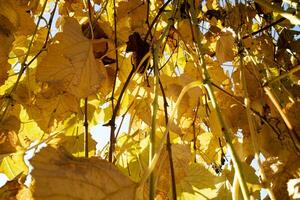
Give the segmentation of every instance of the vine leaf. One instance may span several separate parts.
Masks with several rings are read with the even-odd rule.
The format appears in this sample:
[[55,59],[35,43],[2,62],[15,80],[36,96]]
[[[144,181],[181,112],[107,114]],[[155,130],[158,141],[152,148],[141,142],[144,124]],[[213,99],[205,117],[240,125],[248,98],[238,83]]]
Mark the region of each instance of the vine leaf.
[[38,66],[37,71],[37,80],[55,85],[58,90],[62,90],[80,98],[84,98],[96,92],[101,87],[101,83],[105,80],[106,74],[103,63],[100,61],[96,61],[93,52],[93,46],[92,41],[88,40],[82,33],[81,28],[76,19],[72,18],[65,18],[65,22],[63,25],[63,32],[58,34],[57,35],[55,41],[49,48],[48,53]]
[[216,56],[218,60],[220,63],[221,64],[227,61],[232,61],[234,58],[234,50],[233,52],[234,44],[234,38],[231,32],[227,31],[229,32],[222,33],[219,39],[216,44]]
[[217,197],[218,195],[218,189],[215,185],[220,182],[223,181],[224,177],[219,177],[215,176],[202,166],[199,164],[194,163],[190,165],[189,164],[187,171],[188,172],[187,176],[183,178],[180,182],[177,183],[177,187],[178,199],[182,200],[186,199],[197,200],[211,199]]
[[111,164],[106,161],[97,158],[83,159],[75,158],[69,154],[62,148],[56,149],[52,147],[45,147],[30,161],[34,168],[32,172],[32,176],[34,180],[30,187],[32,193],[32,197],[36,200],[43,199],[49,199],[53,198],[58,199],[99,199],[97,200],[106,199],[133,199],[135,194],[136,184],[120,172]]

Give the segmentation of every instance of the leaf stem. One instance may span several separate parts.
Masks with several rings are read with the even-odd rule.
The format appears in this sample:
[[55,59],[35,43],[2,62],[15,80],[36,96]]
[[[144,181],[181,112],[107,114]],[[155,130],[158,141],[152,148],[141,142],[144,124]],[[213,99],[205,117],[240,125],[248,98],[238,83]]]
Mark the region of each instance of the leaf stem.
[[281,7],[274,5],[271,4],[265,0],[255,0],[255,2],[266,7],[270,9],[274,12],[276,12],[283,17],[289,20],[290,20],[291,23],[295,25],[300,25],[300,21],[299,17],[291,13],[287,12],[284,11]]
[[249,200],[250,198],[249,191],[244,178],[240,161],[234,148],[232,142],[231,135],[233,135],[232,131],[229,127],[227,123],[225,121],[221,111],[219,107],[215,96],[214,93],[205,61],[204,56],[202,52],[201,46],[199,29],[197,26],[197,20],[194,5],[192,5],[190,11],[193,24],[195,27],[195,35],[198,53],[199,60],[202,71],[203,79],[203,84],[205,87],[211,100],[212,106],[215,110],[217,114],[217,118],[222,128],[222,131],[224,135],[227,145],[228,150],[231,154],[232,160],[236,175],[237,175],[243,196],[245,200]]
[[[300,139],[298,135],[288,117],[284,111],[282,109],[280,104],[271,90],[271,87],[267,85],[266,85],[262,87],[264,88],[265,93],[269,98],[273,104],[280,115],[285,124],[288,129],[288,133],[291,140],[294,146],[296,154],[299,156],[300,156]],[[257,64],[256,60],[255,60],[247,49],[244,49],[247,54],[250,58],[254,65],[257,66]]]
[[84,136],[84,152],[85,158],[88,158],[88,148],[89,150],[88,143],[88,137],[89,133],[88,129],[89,131],[88,126],[89,128],[88,119],[88,99],[86,96],[84,104],[84,117],[85,115],[84,124],[85,129]]
[[[0,120],[1,123],[5,116],[9,106],[11,98],[10,98],[13,92],[15,91],[21,79],[21,78],[25,71],[28,66],[28,65],[26,62],[31,50],[32,44],[33,46],[34,39],[37,33],[38,29],[40,23],[42,18],[43,18],[43,14],[45,10],[47,3],[48,0],[46,0],[43,5],[43,7],[40,15],[39,16],[36,26],[29,44],[28,47],[28,49],[24,58],[21,64],[21,66],[17,79],[9,93],[5,96],[10,97],[8,98],[6,98],[5,108],[3,109],[2,107],[0,110],[1,113]],[[57,2],[56,3],[57,5]]]
[[151,32],[154,25],[157,21],[159,17],[164,10],[165,8],[172,0],[169,0],[164,3],[164,4],[159,10],[157,14],[151,24],[145,36],[144,41],[147,41],[148,36],[151,35]]
[[[170,134],[168,130],[167,135],[166,147],[168,154],[169,162],[170,166],[171,182],[172,194],[173,200],[175,200],[177,199],[176,186],[175,172],[174,168],[172,150],[172,144],[170,138]],[[164,110],[165,120],[166,126],[169,122],[168,111],[168,105],[166,96],[160,77],[159,80],[160,89],[162,93],[164,104]]]
[[116,69],[113,84],[111,99],[112,106],[112,110],[115,110],[114,105],[114,96],[116,84],[117,78],[119,71],[119,63],[118,50],[118,46],[117,29],[117,19],[116,4],[116,0],[113,0],[113,6],[114,14],[113,12],[114,18],[114,41],[115,51],[116,65]]
[[[258,166],[259,171],[262,182],[263,183],[267,183],[267,179],[263,168],[261,164],[260,156],[260,151],[257,142],[257,134],[256,129],[254,124],[250,107],[251,104],[248,92],[247,85],[244,68],[245,68],[243,60],[244,58],[242,53],[239,54],[240,70],[240,74],[241,82],[244,93],[244,103],[246,110],[250,132],[251,139],[254,152],[255,159],[257,160]],[[267,187],[267,192],[271,200],[275,200],[276,199],[274,194],[268,182]],[[244,48],[243,49],[242,44],[240,41],[239,48],[240,48],[239,52],[243,52]]]
[[[158,55],[159,47],[160,45],[156,46],[155,46],[152,51],[153,53],[153,60],[154,76],[155,80],[154,91],[154,99],[152,105],[152,113],[151,128],[150,137],[149,156],[149,166],[150,166],[155,153],[155,146],[156,140],[155,142],[156,124],[156,119],[158,107],[158,86],[159,82],[158,65]],[[153,173],[151,173],[149,181],[149,198],[150,200],[155,199],[155,178]]]
[[269,85],[276,82],[281,80],[282,79],[287,77],[293,74],[294,73],[295,73],[300,70],[300,65],[297,66],[293,68],[289,71],[285,73],[280,75],[281,76],[278,76],[275,78],[267,82],[268,85],[269,83]]

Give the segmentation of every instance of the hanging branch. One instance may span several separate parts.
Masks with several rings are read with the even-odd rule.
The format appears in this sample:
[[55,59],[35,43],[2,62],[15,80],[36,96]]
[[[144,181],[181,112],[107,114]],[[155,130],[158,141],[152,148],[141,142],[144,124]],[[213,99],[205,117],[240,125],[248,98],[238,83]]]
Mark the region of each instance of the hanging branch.
[[164,3],[164,4],[159,10],[157,14],[151,24],[145,36],[144,41],[147,41],[148,36],[151,35],[151,32],[154,25],[157,21],[159,17],[164,10],[165,8],[172,0],[169,0]]
[[117,21],[116,4],[116,0],[113,0],[114,20],[114,40],[115,52],[116,64],[116,68],[113,84],[111,99],[112,105],[112,110],[114,110],[114,96],[116,84],[118,74],[119,70],[119,63],[118,58],[119,60],[118,53],[118,47],[117,30]]
[[[244,47],[243,49],[242,44],[241,41],[238,45],[239,49],[239,54],[240,70],[240,74],[241,82],[244,93],[244,103],[246,110],[247,117],[249,126],[251,139],[254,152],[255,159],[257,160],[259,172],[263,184],[268,182],[263,168],[261,163],[260,156],[260,151],[257,142],[257,134],[254,122],[253,121],[252,115],[250,107],[251,104],[248,92],[246,79],[245,74],[245,68],[243,60],[244,59],[243,54]],[[268,184],[266,189],[269,196],[271,200],[275,200],[276,199],[274,194],[270,186],[270,184]]]
[[88,158],[88,148],[89,150],[88,143],[88,136],[89,132],[88,129],[89,131],[88,126],[89,126],[88,121],[88,98],[85,98],[84,107],[84,125],[85,129],[84,136],[84,154],[85,158]]
[[[17,79],[9,93],[5,95],[6,97],[5,99],[6,101],[3,109],[2,105],[0,111],[1,112],[0,117],[0,123],[3,120],[9,107],[10,103],[12,99],[11,96],[13,92],[15,92],[16,89],[20,81],[22,76],[26,70],[26,68],[30,65],[27,63],[26,63],[30,53],[34,40],[38,30],[39,25],[43,17],[43,14],[46,8],[47,2],[49,0],[46,0],[43,5],[41,13],[38,18],[38,20],[34,31],[31,39],[28,45],[28,49],[22,62],[21,65],[19,73]],[[46,38],[45,43],[47,43],[47,41],[50,30],[48,29],[47,37]],[[42,50],[34,57],[35,60],[41,52]],[[56,1],[55,8],[56,10],[56,6],[58,1]],[[32,59],[30,63],[31,64],[33,61],[33,59]],[[45,45],[46,44],[44,44],[43,49]],[[54,10],[53,14],[55,12]]]
[[[84,154],[85,158],[88,158],[89,155],[88,154],[89,149],[88,144],[89,140],[88,139],[89,132],[88,115],[88,98],[87,96],[84,100],[84,124],[83,124],[85,128],[84,137]],[[91,9],[91,4],[90,0],[87,0],[88,14],[89,20],[89,24],[91,35],[91,39],[93,42],[94,38],[93,23]]]
[[202,52],[202,47],[200,39],[199,41],[200,36],[199,29],[197,26],[197,19],[194,6],[193,4],[190,9],[191,19],[192,19],[192,23],[195,27],[195,36],[198,54],[199,61],[202,71],[203,79],[203,83],[207,91],[211,101],[213,109],[215,109],[215,110],[217,114],[217,118],[219,122],[226,141],[228,150],[231,154],[234,168],[239,182],[244,199],[249,200],[250,198],[249,191],[244,178],[242,171],[241,163],[233,146],[231,136],[233,134],[227,123],[225,121],[218,104],[215,96],[214,93],[205,61],[204,56]]
[[110,137],[109,156],[109,162],[112,162],[113,160],[113,155],[115,143],[115,129],[116,129],[115,125],[115,121],[116,115],[119,109],[120,102],[131,77],[133,75],[134,71],[132,70],[129,75],[122,89],[123,93],[121,91],[121,93],[118,99],[116,107],[114,107],[114,96],[117,78],[119,70],[118,51],[118,47],[117,49],[118,44],[117,35],[117,21],[116,4],[116,0],[113,0],[114,18],[114,41],[115,51],[116,65],[116,69],[113,84],[111,99],[111,101],[113,113],[112,117],[109,123],[109,124],[111,127]]
[[195,154],[194,161],[196,164],[196,155],[197,147],[196,143],[197,139],[196,132],[196,127],[195,123],[197,118],[198,108],[199,110],[200,103],[199,98],[198,100],[195,112],[194,118],[192,123],[193,131],[193,149]]
[[273,22],[270,24],[266,26],[265,26],[262,28],[254,32],[253,32],[250,34],[242,37],[242,39],[246,39],[250,37],[250,36],[254,36],[264,31],[265,30],[269,29],[269,28],[278,24],[286,20],[286,18],[281,18],[279,19],[274,22]]
[[300,25],[300,18],[294,14],[284,11],[281,7],[274,5],[271,4],[265,0],[253,0],[257,3],[270,9],[274,12],[276,12],[283,17],[289,20],[290,20],[291,23],[295,25]]
[[115,133],[116,127],[115,122],[121,103],[121,101],[129,84],[130,81],[133,77],[135,73],[136,69],[139,69],[144,62],[149,58],[150,54],[151,53],[147,53],[143,58],[137,67],[137,68],[135,68],[133,67],[128,76],[125,82],[118,98],[117,101],[115,108],[114,108],[112,116],[109,122],[108,123],[103,125],[104,126],[111,126],[110,137],[109,156],[109,162],[113,162],[113,155],[115,147]]
[[[295,150],[298,156],[300,156],[300,139],[297,133],[291,123],[288,117],[284,111],[282,109],[280,104],[271,90],[271,87],[268,85],[266,85],[262,87],[264,88],[265,93],[269,98],[273,104],[283,120],[285,124],[288,129],[289,137],[290,137],[295,148]],[[256,61],[247,49],[244,49],[247,54],[250,58],[254,65],[256,66],[258,65]]]
[[[168,130],[167,135],[166,147],[167,149],[168,155],[170,167],[171,178],[172,194],[173,200],[176,200],[177,198],[176,187],[176,183],[174,167],[172,151],[172,145],[170,139],[170,134]],[[168,105],[164,89],[160,77],[159,80],[160,89],[162,93],[164,104],[164,112],[166,126],[169,122],[168,111]]]
[[[154,89],[154,98],[152,108],[153,106],[152,115],[151,125],[150,140],[149,161],[149,168],[150,168],[153,162],[155,154],[155,149],[156,143],[155,139],[156,127],[156,118],[158,107],[158,98],[159,76],[159,65],[158,67],[159,58],[158,53],[159,55],[160,48],[163,41],[166,37],[169,31],[170,27],[174,25],[174,17],[178,7],[179,7],[179,2],[181,1],[174,1],[173,7],[173,11],[167,25],[158,41],[153,44],[153,50],[152,48],[153,58],[153,65],[155,82]],[[154,199],[155,197],[155,178],[153,172],[150,173],[149,184],[149,199]],[[155,22],[158,18],[159,14],[157,14],[156,18],[152,21],[151,28],[152,28]],[[169,1],[163,5],[159,11],[163,12],[162,11]],[[151,31],[151,29],[149,29],[147,35]],[[147,34],[144,40],[145,42],[146,40]]]

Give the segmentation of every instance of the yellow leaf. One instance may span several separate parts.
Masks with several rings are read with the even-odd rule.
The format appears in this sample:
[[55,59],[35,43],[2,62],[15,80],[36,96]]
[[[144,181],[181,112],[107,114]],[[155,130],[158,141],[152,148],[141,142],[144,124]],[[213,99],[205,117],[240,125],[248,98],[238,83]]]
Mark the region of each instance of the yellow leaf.
[[46,137],[47,137],[47,133],[46,135],[40,128],[37,123],[28,116],[28,114],[24,108],[22,108],[19,116],[21,122],[21,126],[18,134],[18,138],[22,147],[27,147],[34,141],[40,141]]
[[[136,31],[142,33],[142,32],[146,32],[145,24],[145,20],[147,11],[146,5],[143,1],[139,0],[134,0],[126,1],[128,0],[123,0],[118,3],[117,11],[118,19],[118,27],[126,28],[126,27],[130,28],[128,29],[133,32]],[[128,31],[122,31],[119,35],[121,34],[121,38],[125,41],[127,40],[129,35],[130,35],[130,32]],[[126,24],[127,26],[124,27]]]
[[[179,144],[173,144],[172,147],[172,156],[174,171],[176,182],[180,182],[183,178],[187,176],[188,172],[189,163],[192,159],[192,157],[191,150],[189,145]],[[158,192],[161,196],[163,193],[166,197],[170,191],[171,187],[171,176],[169,160],[168,152],[164,149],[157,167],[159,169],[157,175],[157,188]]]
[[13,154],[2,159],[0,166],[0,173],[4,173],[8,178],[10,180],[14,179],[14,178],[22,173],[24,173],[26,174],[28,169],[24,161],[24,154],[23,152],[19,152],[14,154]]
[[214,108],[211,112],[211,114],[209,116],[210,128],[212,133],[215,137],[219,137],[222,138],[223,136],[222,129],[221,125],[217,116],[217,113]]
[[30,187],[34,200],[44,199],[49,197],[53,197],[63,199],[109,199],[113,200],[126,199],[134,199],[136,187],[136,184],[129,179],[115,168],[111,163],[97,158],[83,159],[77,159],[68,154],[63,148],[55,149],[51,147],[48,147],[42,150],[30,161],[34,168],[32,174],[34,181]]
[[233,37],[231,32],[224,32],[226,33],[222,33],[218,41],[217,40],[216,49],[216,56],[220,64],[221,64],[227,61],[232,61],[234,58],[234,37]]
[[217,137],[210,132],[206,132],[199,135],[197,139],[199,140],[200,144],[199,149],[200,147],[200,155],[202,155],[202,158],[208,163],[215,161],[218,165],[219,163],[222,152],[220,148],[219,143],[218,137]]
[[[62,137],[62,141],[60,142],[69,153],[76,157],[83,157],[84,155],[84,136],[85,128],[83,125],[83,121],[76,121],[76,117],[72,118],[67,122],[65,126],[70,126],[70,128],[67,128],[63,136],[60,137]],[[89,156],[94,156],[95,154],[96,146],[96,142],[92,138],[90,132],[88,135],[88,150]]]
[[75,97],[83,98],[95,93],[100,87],[106,76],[106,72],[103,63],[95,60],[93,52],[93,46],[92,41],[88,40],[82,33],[79,23],[73,18],[66,18],[63,27],[63,32],[57,35],[56,40],[58,42],[50,46],[48,53],[38,66],[37,71],[37,80],[55,85],[58,90],[62,90],[74,95]]
[[209,172],[209,171],[199,164],[194,163],[190,165],[189,165],[187,170],[188,172],[187,176],[182,179],[181,181],[176,184],[177,188],[178,199],[183,200],[205,200],[215,198],[218,194],[218,188],[215,186],[218,182],[223,181],[224,177],[219,177],[215,176]]

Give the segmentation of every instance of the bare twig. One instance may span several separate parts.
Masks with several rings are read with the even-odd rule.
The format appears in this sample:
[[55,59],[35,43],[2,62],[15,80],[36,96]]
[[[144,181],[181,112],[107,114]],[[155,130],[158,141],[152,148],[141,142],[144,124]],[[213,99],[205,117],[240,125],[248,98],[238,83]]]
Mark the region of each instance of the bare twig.
[[270,9],[274,12],[276,12],[283,17],[289,20],[290,20],[291,23],[295,25],[300,25],[300,21],[299,17],[291,13],[284,11],[281,7],[274,5],[271,4],[265,0],[256,0],[254,1],[261,5],[262,5]]
[[[167,135],[167,144],[166,146],[168,154],[169,161],[170,167],[171,178],[172,194],[173,200],[176,200],[177,198],[176,187],[176,183],[174,167],[172,153],[172,145],[170,139],[170,134],[168,130]],[[168,105],[164,89],[160,78],[159,80],[160,90],[161,90],[163,98],[164,104],[164,112],[166,126],[169,122],[168,111]]]
[[84,125],[85,129],[84,136],[84,154],[85,158],[88,158],[88,153],[89,149],[88,144],[88,137],[89,133],[88,128],[89,127],[88,120],[88,98],[85,98],[84,107]]
[[147,41],[148,36],[152,34],[151,33],[153,27],[157,21],[159,17],[164,10],[165,8],[172,0],[169,0],[164,3],[164,4],[159,10],[157,14],[151,24],[145,36],[144,41]]

